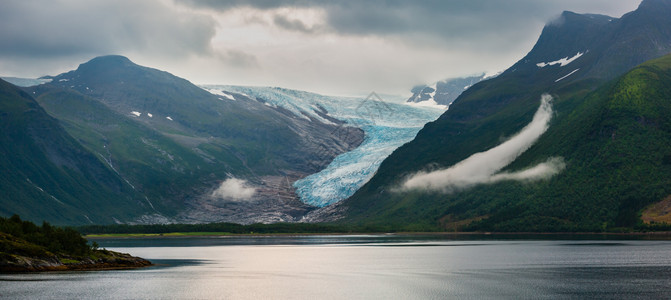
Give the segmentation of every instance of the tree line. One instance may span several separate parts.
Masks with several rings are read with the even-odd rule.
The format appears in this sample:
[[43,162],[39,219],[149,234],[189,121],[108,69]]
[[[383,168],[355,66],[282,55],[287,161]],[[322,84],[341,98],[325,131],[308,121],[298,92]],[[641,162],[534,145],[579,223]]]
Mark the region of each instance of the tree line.
[[29,221],[23,220],[16,214],[8,218],[0,217],[0,232],[8,234],[16,238],[21,239],[33,244],[44,247],[48,251],[54,253],[66,253],[70,255],[83,256],[91,253],[97,247],[96,243],[90,246],[77,230],[70,227],[63,228],[54,226],[45,221],[39,226]]

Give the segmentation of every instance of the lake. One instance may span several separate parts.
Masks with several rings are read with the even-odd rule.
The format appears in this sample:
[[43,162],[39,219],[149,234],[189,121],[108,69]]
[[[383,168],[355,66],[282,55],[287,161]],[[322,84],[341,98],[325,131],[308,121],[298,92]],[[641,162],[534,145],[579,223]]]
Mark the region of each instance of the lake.
[[635,240],[542,240],[439,236],[358,235],[347,236],[166,238],[117,239],[96,239],[100,245],[111,250],[125,252],[152,260],[157,266],[132,270],[66,272],[23,274],[0,274],[0,298],[15,299],[96,299],[101,298],[124,299],[433,299],[456,298],[667,298],[671,293],[671,241]]

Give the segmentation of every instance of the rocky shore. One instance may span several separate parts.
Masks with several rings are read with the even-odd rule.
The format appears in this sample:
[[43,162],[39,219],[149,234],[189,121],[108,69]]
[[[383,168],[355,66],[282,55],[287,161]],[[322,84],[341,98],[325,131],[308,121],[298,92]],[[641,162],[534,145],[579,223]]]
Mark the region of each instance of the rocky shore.
[[83,270],[129,269],[145,267],[153,265],[150,261],[124,253],[120,253],[106,250],[97,250],[87,257],[74,257],[53,255],[37,257],[31,257],[20,255],[4,253],[0,253],[0,272],[31,272],[54,271]]

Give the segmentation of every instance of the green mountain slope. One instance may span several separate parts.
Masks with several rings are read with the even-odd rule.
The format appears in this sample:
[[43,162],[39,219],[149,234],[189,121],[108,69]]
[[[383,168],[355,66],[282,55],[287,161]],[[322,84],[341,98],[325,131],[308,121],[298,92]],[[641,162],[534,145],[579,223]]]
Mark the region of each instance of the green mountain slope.
[[[655,17],[671,11],[670,0],[645,0],[638,10],[617,19],[604,16],[582,15],[565,12],[560,21],[547,25],[537,43],[530,53],[498,77],[477,84],[462,94],[444,115],[424,128],[413,141],[396,150],[382,165],[371,181],[340,206],[346,211],[344,222],[374,224],[413,229],[486,230],[517,231],[592,230],[633,225],[636,221],[636,215],[645,204],[661,200],[669,191],[664,187],[669,166],[662,164],[668,142],[665,138],[668,131],[660,125],[663,120],[644,113],[650,111],[664,112],[665,89],[644,87],[670,85],[666,78],[666,60],[651,62],[620,78],[621,73],[658,54],[671,52],[671,22]],[[566,170],[549,180],[532,183],[505,181],[493,184],[485,184],[449,193],[411,191],[399,192],[398,188],[407,177],[419,171],[450,167],[473,154],[491,149],[519,131],[530,122],[543,93],[553,95],[554,115],[548,129],[535,144],[502,171],[519,171],[545,161],[550,157],[564,157]],[[658,98],[644,104],[627,94],[631,79],[651,69],[632,86],[639,86],[637,99]],[[638,105],[626,108],[612,104],[615,97]],[[652,26],[661,28],[641,37],[634,34]],[[570,62],[547,64],[562,59],[576,58]]]
[[510,168],[520,167],[543,156],[558,155],[567,158],[567,168],[563,173],[540,185],[510,184],[499,187],[509,194],[505,209],[493,214],[487,219],[472,225],[472,229],[505,231],[527,229],[541,231],[560,230],[597,230],[618,227],[632,227],[639,222],[640,211],[647,205],[660,201],[671,193],[671,121],[668,117],[671,112],[671,54],[639,66],[620,78],[589,95],[573,111],[557,121],[537,145],[518,159]]
[[[343,122],[330,118],[325,121],[296,115],[286,110],[266,105],[261,101],[239,94],[224,96],[215,95],[169,73],[135,64],[125,57],[112,55],[95,58],[72,71],[51,77],[51,82],[24,89],[81,144],[91,158],[122,180],[123,189],[148,208],[139,212],[135,206],[119,205],[116,209],[131,213],[135,218],[122,221],[144,223],[229,221],[242,223],[265,222],[298,218],[313,208],[300,202],[294,192],[291,182],[324,168],[334,157],[359,145],[363,139],[363,131],[357,128],[343,126]],[[224,187],[232,192],[214,193],[225,181],[233,178],[234,185]],[[242,201],[235,197],[253,187],[255,193]],[[9,210],[3,214],[17,213],[32,218],[39,215],[30,215],[22,211]],[[50,215],[44,215],[47,221],[56,222]],[[110,219],[95,223],[112,223]],[[74,220],[69,224],[83,224]],[[350,134],[340,134],[344,130]]]
[[157,213],[169,215],[177,213],[182,207],[180,200],[191,194],[202,192],[197,190],[202,180],[202,173],[194,174],[194,170],[215,174],[221,178],[226,176],[226,171],[230,171],[231,167],[228,163],[235,167],[240,167],[240,163],[235,159],[228,161],[219,161],[218,164],[209,163],[195,152],[142,123],[134,121],[131,117],[117,113],[95,99],[72,90],[67,90],[51,86],[40,86],[32,89],[39,95],[36,99],[44,109],[53,116],[57,117],[66,130],[112,170],[121,176],[129,187],[146,196],[145,202]]
[[[341,141],[332,133],[337,126],[298,118],[290,113],[267,106],[258,101],[239,95],[233,100],[214,95],[183,79],[163,71],[137,65],[124,56],[109,55],[95,58],[81,65],[75,70],[53,77],[53,81],[43,87],[59,87],[76,91],[97,100],[117,112],[171,137],[177,142],[192,147],[194,137],[206,140],[201,150],[215,159],[226,162],[243,164],[246,172],[260,175],[283,174],[282,170],[297,171],[309,173],[316,171],[315,164],[307,159],[320,149],[320,145],[325,144],[332,146],[339,152],[357,146],[360,141]],[[317,168],[325,166],[335,155],[317,163]],[[136,117],[133,112],[141,114]],[[235,170],[243,169],[235,166]]]
[[510,170],[522,170],[549,157],[563,157],[567,165],[564,171],[548,180],[531,183],[511,181],[481,185],[453,193],[427,192],[416,191],[403,193],[383,191],[392,201],[373,204],[367,207],[350,206],[353,220],[404,227],[409,224],[426,228],[439,228],[451,230],[520,231],[594,231],[638,225],[641,209],[671,195],[671,121],[668,117],[671,113],[671,54],[639,66],[618,79],[585,96],[563,97],[556,102],[572,109],[559,111],[547,132],[532,147],[505,169]]
[[47,218],[54,223],[60,224],[97,222],[104,223],[112,223],[116,220],[127,221],[150,210],[142,203],[140,195],[131,190],[122,179],[111,171],[97,158],[87,151],[75,140],[27,94],[16,87],[4,81],[0,81],[0,124],[3,129],[0,133],[0,168],[2,172],[0,176],[0,214],[7,215],[18,213],[31,220],[41,220]]

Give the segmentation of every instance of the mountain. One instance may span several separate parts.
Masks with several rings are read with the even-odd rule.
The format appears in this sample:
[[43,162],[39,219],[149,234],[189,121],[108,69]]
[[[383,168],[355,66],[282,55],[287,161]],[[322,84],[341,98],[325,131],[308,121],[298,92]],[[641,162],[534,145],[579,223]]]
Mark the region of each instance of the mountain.
[[474,84],[479,82],[486,78],[485,74],[473,76],[443,80],[430,85],[422,85],[414,87],[411,91],[414,94],[405,102],[412,103],[448,106],[464,91]]
[[[436,119],[444,110],[433,107],[424,107],[390,102],[374,93],[365,98],[359,97],[341,97],[325,96],[313,93],[273,87],[223,86],[209,85],[203,87],[213,92],[222,94],[233,93],[243,94],[272,106],[288,110],[299,116],[307,116],[317,119],[322,118],[323,111],[327,111],[329,116],[346,122],[363,130],[366,137],[363,143],[355,149],[339,155],[324,169],[292,183],[301,201],[312,206],[322,207],[330,205],[349,197],[373,175],[381,163],[393,150],[412,139],[425,123]],[[348,132],[344,131],[336,134],[344,135]]]
[[413,141],[399,148],[382,163],[375,176],[354,195],[329,212],[337,211],[345,222],[382,225],[394,228],[420,229],[521,231],[591,231],[634,226],[641,210],[647,205],[661,200],[671,194],[668,182],[669,129],[663,114],[668,113],[669,57],[649,62],[633,70],[638,64],[671,52],[671,19],[662,17],[671,14],[671,0],[644,0],[638,9],[617,19],[605,16],[566,12],[545,27],[535,46],[527,55],[496,78],[483,81],[466,90],[437,121],[425,125]]
[[79,224],[97,222],[105,223],[126,222],[152,210],[141,197],[126,185],[120,177],[109,169],[96,157],[83,147],[63,129],[57,120],[48,115],[30,95],[5,81],[0,80],[0,122],[3,129],[0,135],[0,168],[2,172],[0,179],[0,214],[5,215],[19,213],[25,217],[35,220],[47,219],[58,224]]
[[[281,110],[274,109],[256,101],[239,96],[231,99],[211,94],[183,79],[155,69],[139,66],[122,56],[106,56],[95,58],[81,66],[76,70],[53,77],[53,82],[44,86],[57,86],[77,91],[82,94],[94,98],[119,113],[128,116],[137,116],[136,120],[158,131],[187,136],[192,135],[222,138],[221,147],[242,147],[238,150],[223,150],[228,155],[241,155],[247,166],[255,172],[275,173],[284,168],[311,172],[315,170],[315,163],[305,160],[320,143],[329,143],[337,151],[351,148],[361,141],[339,141],[328,134],[337,126],[305,119],[296,121],[293,115]],[[304,139],[300,136],[307,131],[313,131],[314,135],[311,139]],[[328,163],[329,158],[324,158],[317,166]],[[268,156],[254,154],[264,151]],[[247,147],[243,146],[251,142],[255,143]]]
[[[134,219],[121,221],[145,223],[228,221],[241,223],[291,221],[314,208],[299,201],[292,182],[325,168],[337,155],[357,147],[363,140],[363,131],[329,116],[327,111],[321,111],[321,117],[299,116],[292,112],[240,94],[216,95],[166,72],[138,65],[121,56],[102,56],[82,64],[75,70],[48,78],[51,82],[24,89],[36,98],[40,105],[99,163],[122,180],[124,188],[139,196],[148,209]],[[121,205],[117,209],[135,211],[133,207]]]

